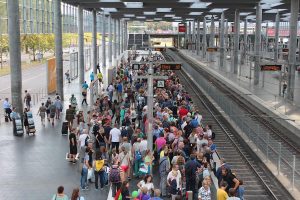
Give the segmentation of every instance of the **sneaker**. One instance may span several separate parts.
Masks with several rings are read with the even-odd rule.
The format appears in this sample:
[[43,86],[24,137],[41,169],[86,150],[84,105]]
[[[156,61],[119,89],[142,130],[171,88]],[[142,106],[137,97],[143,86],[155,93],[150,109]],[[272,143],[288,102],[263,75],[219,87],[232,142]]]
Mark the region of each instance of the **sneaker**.
[[94,189],[97,191],[99,191],[99,189],[97,188]]

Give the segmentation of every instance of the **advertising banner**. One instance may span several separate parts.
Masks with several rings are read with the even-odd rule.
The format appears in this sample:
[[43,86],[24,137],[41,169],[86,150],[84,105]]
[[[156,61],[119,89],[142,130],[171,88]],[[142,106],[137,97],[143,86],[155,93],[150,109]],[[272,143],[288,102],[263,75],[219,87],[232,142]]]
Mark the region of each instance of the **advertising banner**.
[[51,58],[47,60],[47,84],[48,94],[51,94],[56,92],[56,65],[55,61],[56,61],[55,57],[53,58]]

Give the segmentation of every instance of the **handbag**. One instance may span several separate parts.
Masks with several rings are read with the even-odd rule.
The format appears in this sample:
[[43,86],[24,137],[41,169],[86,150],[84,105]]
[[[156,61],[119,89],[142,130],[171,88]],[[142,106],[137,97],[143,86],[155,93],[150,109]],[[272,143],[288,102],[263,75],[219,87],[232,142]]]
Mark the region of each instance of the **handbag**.
[[89,168],[88,171],[87,179],[91,179],[93,175],[93,169],[91,168]]

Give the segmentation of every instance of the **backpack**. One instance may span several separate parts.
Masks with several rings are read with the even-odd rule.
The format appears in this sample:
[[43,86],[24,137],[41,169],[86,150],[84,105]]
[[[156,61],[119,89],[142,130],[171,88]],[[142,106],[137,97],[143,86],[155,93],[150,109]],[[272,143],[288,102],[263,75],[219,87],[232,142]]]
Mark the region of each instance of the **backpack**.
[[31,101],[31,96],[28,92],[26,95],[26,99],[27,101]]
[[97,172],[101,170],[103,168],[104,164],[104,160],[102,159],[100,160],[96,160],[95,163],[95,171],[97,171]]
[[85,139],[85,145],[87,148],[89,139],[90,138],[88,134],[87,137]]
[[120,174],[120,170],[117,166],[117,169],[116,167],[112,167],[110,171],[110,174],[109,179],[111,183],[119,183],[121,181]]
[[195,128],[199,125],[198,122],[197,118],[193,119],[192,119],[190,123],[190,125],[194,128]]
[[140,151],[136,151],[135,154],[135,160],[137,160],[137,161],[142,159],[142,156]]
[[98,124],[95,124],[93,127],[92,131],[94,135],[95,134],[96,135],[100,128]]

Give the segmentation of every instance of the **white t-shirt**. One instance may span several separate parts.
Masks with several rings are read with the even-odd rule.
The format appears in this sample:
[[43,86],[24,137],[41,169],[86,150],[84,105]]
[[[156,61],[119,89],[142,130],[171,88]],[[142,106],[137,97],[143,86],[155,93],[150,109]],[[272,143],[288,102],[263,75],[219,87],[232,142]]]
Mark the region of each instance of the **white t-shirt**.
[[177,188],[181,188],[180,181],[181,177],[181,173],[178,169],[177,172],[177,176],[175,177],[173,173],[171,172],[173,171],[170,171],[167,177],[167,181],[168,180],[173,177],[176,179],[177,187]]
[[82,134],[79,136],[80,146],[83,147],[85,146],[85,142],[86,138],[88,135],[89,134]]
[[152,189],[153,191],[154,189],[154,187],[153,183],[145,183],[144,180],[140,181],[139,184],[141,184],[141,188],[146,187],[148,190],[148,194],[150,194]]
[[142,140],[140,143],[139,147],[141,152],[148,150],[147,149],[147,140]]
[[108,90],[109,92],[113,92],[114,90],[114,86],[113,85],[109,85]]
[[200,140],[201,139],[197,138],[197,149],[198,153],[202,148],[203,143],[204,144],[208,144],[208,140],[204,139],[204,138]]
[[129,166],[128,160],[129,158],[129,154],[128,152],[125,156],[124,152],[121,152],[119,155],[119,157],[121,164],[120,166]]
[[119,129],[115,128],[111,129],[110,133],[111,137],[111,141],[114,142],[120,142],[121,131]]

